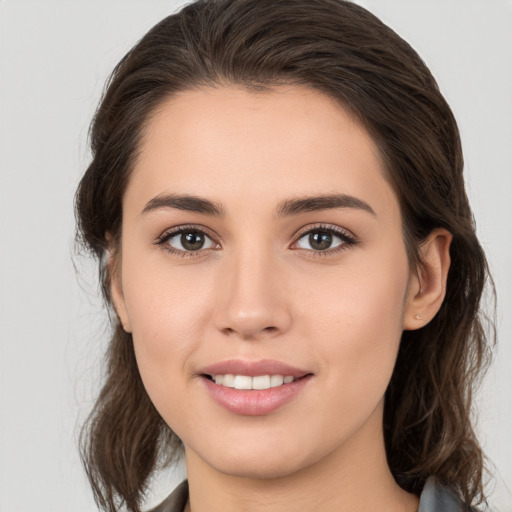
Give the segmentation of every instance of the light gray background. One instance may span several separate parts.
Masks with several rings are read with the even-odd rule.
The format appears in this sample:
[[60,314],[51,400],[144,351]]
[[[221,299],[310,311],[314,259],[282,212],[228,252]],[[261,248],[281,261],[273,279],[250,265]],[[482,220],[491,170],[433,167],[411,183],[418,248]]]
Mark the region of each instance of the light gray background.
[[[76,445],[77,426],[88,411],[101,374],[100,363],[106,337],[106,320],[98,296],[94,269],[85,258],[75,259],[80,272],[78,282],[72,262],[74,221],[72,207],[74,189],[89,159],[86,141],[88,125],[108,73],[127,50],[149,28],[183,2],[159,0],[0,0],[0,512],[54,512],[91,511],[96,510],[78,460]],[[433,71],[460,124],[465,152],[468,188],[483,245],[487,251],[497,285],[499,302],[498,323],[500,344],[493,367],[478,398],[480,437],[500,475],[494,501],[501,511],[512,511],[512,342],[512,168],[512,2],[508,0],[369,0],[360,2],[384,20],[416,48]],[[153,502],[167,492],[183,472],[162,475]]]

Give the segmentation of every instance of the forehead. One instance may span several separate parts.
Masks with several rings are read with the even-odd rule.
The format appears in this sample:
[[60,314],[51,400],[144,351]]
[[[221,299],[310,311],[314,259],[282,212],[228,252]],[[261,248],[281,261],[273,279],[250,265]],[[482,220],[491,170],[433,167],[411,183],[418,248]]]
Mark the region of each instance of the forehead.
[[164,193],[191,193],[221,200],[226,196],[243,198],[247,201],[281,200],[283,196],[312,194],[343,193],[366,196],[394,196],[384,174],[384,168],[376,145],[365,129],[350,112],[330,97],[305,87],[280,86],[263,92],[254,92],[235,87],[202,88],[178,93],[163,103],[153,114],[145,128],[138,157],[127,193],[140,201]]

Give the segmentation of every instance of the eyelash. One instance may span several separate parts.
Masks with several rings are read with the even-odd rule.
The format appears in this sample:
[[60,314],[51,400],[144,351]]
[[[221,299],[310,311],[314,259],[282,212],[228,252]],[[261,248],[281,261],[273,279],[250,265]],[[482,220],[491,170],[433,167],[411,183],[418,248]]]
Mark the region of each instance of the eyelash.
[[317,257],[324,257],[336,254],[357,244],[358,242],[357,238],[348,230],[335,226],[323,224],[310,225],[298,232],[295,237],[296,241],[292,245],[296,245],[302,238],[315,232],[324,232],[340,239],[342,243],[334,248],[325,250],[320,250],[316,251],[311,249],[294,249],[297,250],[301,250]]
[[[304,249],[298,248],[292,249],[306,252],[310,255],[312,254],[316,257],[323,257],[335,254],[359,243],[357,239],[350,231],[331,225],[319,224],[318,225],[310,226],[299,231],[295,236],[295,241],[292,246],[297,244],[301,239],[312,233],[321,231],[332,235],[340,239],[341,244],[331,249],[321,250]],[[219,245],[216,237],[202,226],[192,225],[185,225],[165,232],[155,241],[155,245],[161,246],[163,250],[179,257],[196,257],[205,253],[203,251],[217,250],[213,248],[199,249],[196,251],[190,251],[175,249],[167,243],[171,238],[184,233],[196,233],[205,235],[214,243]]]
[[196,251],[188,251],[175,249],[167,243],[172,237],[185,233],[194,233],[203,234],[212,240],[215,244],[219,244],[214,235],[203,226],[191,225],[185,225],[165,232],[156,240],[155,244],[162,247],[162,249],[176,256],[185,258],[190,257],[196,257],[204,253],[204,251],[213,250],[217,249],[200,249]]

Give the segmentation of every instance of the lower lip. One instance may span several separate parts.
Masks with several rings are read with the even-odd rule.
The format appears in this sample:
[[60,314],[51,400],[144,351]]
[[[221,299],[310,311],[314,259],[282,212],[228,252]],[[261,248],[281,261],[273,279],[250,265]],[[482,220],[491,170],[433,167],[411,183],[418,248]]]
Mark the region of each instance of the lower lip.
[[241,390],[216,384],[206,377],[202,377],[206,387],[211,397],[216,403],[230,412],[241,415],[252,416],[259,416],[268,414],[276,410],[296,397],[310,380],[313,375],[308,375],[290,383],[263,390]]

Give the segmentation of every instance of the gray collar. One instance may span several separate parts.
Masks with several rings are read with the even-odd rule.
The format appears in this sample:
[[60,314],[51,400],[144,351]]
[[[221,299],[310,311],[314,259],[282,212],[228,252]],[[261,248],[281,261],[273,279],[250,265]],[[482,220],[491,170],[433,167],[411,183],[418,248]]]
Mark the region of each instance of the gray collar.
[[[434,478],[430,477],[426,482],[423,490],[421,494],[418,512],[470,512],[472,509],[465,506],[462,503],[451,490],[436,483]],[[167,499],[150,512],[182,512],[188,499],[188,482],[184,481],[179,485]]]
[[420,502],[418,512],[464,512],[471,511],[471,508],[466,507],[449,488],[447,488],[436,483],[434,478],[430,477],[426,482],[420,497]]

